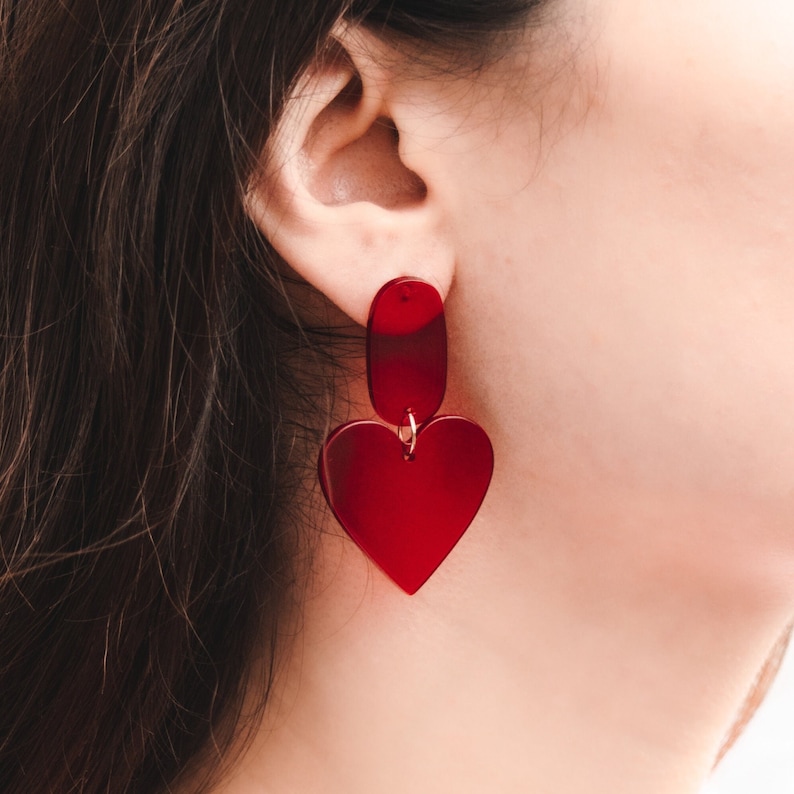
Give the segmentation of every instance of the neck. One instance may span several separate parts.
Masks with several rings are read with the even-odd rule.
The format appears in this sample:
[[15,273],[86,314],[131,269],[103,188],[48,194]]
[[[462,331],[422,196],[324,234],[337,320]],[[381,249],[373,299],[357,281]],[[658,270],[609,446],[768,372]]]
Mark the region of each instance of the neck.
[[272,792],[537,791],[545,794],[604,793],[686,794],[696,791],[713,765],[723,739],[763,663],[790,616],[790,603],[773,587],[757,598],[714,573],[714,579],[690,576],[664,547],[664,528],[647,524],[635,533],[642,542],[606,523],[592,508],[584,515],[539,502],[522,506],[520,526],[486,506],[452,555],[417,595],[408,598],[370,565],[341,531],[324,534],[315,563],[320,572],[304,606],[301,628],[258,736],[219,792]]

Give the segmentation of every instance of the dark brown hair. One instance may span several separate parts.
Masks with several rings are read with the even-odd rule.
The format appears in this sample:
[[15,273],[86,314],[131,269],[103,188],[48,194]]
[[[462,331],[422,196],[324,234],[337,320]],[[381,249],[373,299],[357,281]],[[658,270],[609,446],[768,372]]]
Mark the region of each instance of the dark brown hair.
[[228,745],[246,686],[254,644],[269,636],[273,663],[279,624],[295,579],[296,540],[288,516],[297,462],[288,455],[302,429],[281,410],[287,402],[305,412],[325,387],[295,369],[307,334],[294,323],[275,255],[245,218],[241,196],[292,82],[308,64],[341,14],[434,51],[476,47],[486,34],[519,26],[540,0],[396,0],[360,2],[321,0],[61,0],[0,0],[0,615],[0,789],[7,794],[39,792],[150,792],[163,790],[212,740],[220,750]]

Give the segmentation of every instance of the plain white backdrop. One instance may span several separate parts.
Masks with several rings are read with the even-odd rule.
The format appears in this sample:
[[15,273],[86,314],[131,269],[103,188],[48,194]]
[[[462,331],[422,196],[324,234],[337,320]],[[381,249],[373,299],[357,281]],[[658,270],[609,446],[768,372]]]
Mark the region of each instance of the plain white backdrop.
[[765,701],[743,735],[713,774],[712,778],[702,790],[702,794],[794,794],[794,652],[790,648],[786,659]]

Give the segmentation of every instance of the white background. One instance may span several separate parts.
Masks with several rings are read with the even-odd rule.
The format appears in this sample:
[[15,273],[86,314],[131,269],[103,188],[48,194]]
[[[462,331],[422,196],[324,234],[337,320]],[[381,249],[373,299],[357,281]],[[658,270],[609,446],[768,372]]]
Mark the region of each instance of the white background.
[[794,649],[790,648],[779,674],[763,704],[745,732],[712,775],[711,779],[703,789],[701,794],[794,794]]

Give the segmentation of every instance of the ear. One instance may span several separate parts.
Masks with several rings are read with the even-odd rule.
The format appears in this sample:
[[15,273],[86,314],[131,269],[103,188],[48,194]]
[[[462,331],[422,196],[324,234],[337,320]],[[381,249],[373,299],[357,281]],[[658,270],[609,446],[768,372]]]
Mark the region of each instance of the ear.
[[406,161],[406,133],[390,98],[393,76],[382,64],[383,44],[364,30],[337,29],[332,50],[308,70],[291,96],[263,158],[262,169],[248,190],[247,213],[291,267],[358,323],[366,324],[370,302],[382,284],[399,276],[417,276],[433,284],[444,299],[453,278],[454,256],[443,218],[426,176],[411,169]]

